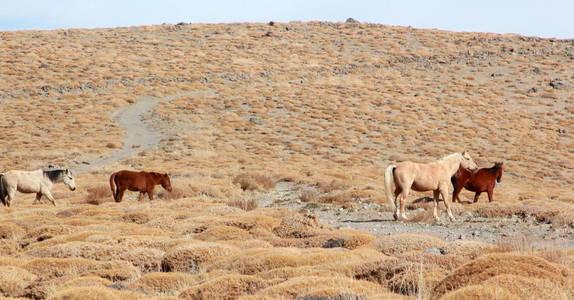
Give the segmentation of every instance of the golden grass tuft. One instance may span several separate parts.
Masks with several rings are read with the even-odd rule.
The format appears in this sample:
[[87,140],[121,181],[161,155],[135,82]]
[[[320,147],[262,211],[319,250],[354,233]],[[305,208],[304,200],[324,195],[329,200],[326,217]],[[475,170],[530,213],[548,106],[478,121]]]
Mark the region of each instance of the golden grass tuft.
[[379,285],[371,282],[343,277],[299,276],[278,284],[261,290],[254,295],[256,297],[271,298],[275,299],[284,298],[290,299],[301,298],[310,298],[314,297],[318,298],[353,299],[360,299],[364,298],[369,299],[401,299],[401,296],[393,294],[386,289]]
[[136,267],[143,273],[154,272],[161,271],[161,263],[165,252],[161,250],[150,248],[135,248],[137,249],[130,250],[120,255],[119,258],[129,262]]
[[186,273],[178,272],[152,272],[142,276],[138,281],[132,283],[131,288],[139,289],[151,293],[159,293],[169,295],[177,295],[197,283],[195,277]]
[[208,228],[200,233],[194,235],[195,240],[196,239],[210,242],[222,240],[248,240],[252,238],[251,234],[247,231],[243,229],[233,226],[214,226]]
[[294,214],[296,215],[287,216],[282,219],[280,225],[274,228],[273,229],[273,233],[278,236],[282,238],[305,238],[313,236],[318,234],[323,231],[323,227],[318,221],[316,215],[306,215]]
[[483,299],[500,300],[519,300],[523,299],[513,294],[507,290],[503,288],[496,286],[490,286],[486,287],[481,285],[470,285],[457,290],[451,292],[439,298],[441,300],[479,300]]
[[267,190],[274,189],[276,185],[274,180],[268,176],[255,174],[240,174],[233,178],[232,183],[236,185],[239,185],[242,190],[247,191],[263,191]]
[[38,277],[24,269],[14,266],[0,266],[0,292],[3,296],[8,297],[24,297],[26,294],[26,288],[30,286]]
[[441,283],[437,285],[433,292],[434,297],[439,297],[448,292],[472,284],[479,284],[497,275],[514,275],[526,277],[533,277],[550,281],[561,286],[565,285],[567,281],[568,271],[566,267],[551,263],[541,258],[535,256],[510,253],[496,253],[484,255],[459,267],[443,279]]
[[162,271],[167,272],[184,272],[192,274],[197,273],[206,264],[219,257],[229,257],[238,252],[238,248],[231,246],[217,243],[203,242],[196,242],[189,244],[185,244],[176,246],[168,250],[162,258]]
[[378,238],[365,247],[371,247],[387,255],[396,255],[413,251],[422,251],[431,248],[440,248],[447,243],[443,240],[436,237],[424,234],[417,234],[405,233]]
[[100,186],[92,187],[88,188],[87,191],[88,193],[85,198],[85,203],[91,204],[94,205],[99,205],[105,202],[112,201],[113,199],[112,193],[110,187],[105,185],[98,185]]
[[266,287],[267,285],[266,281],[255,276],[234,274],[226,274],[208,280],[192,287],[182,292],[179,296],[181,298],[199,300],[204,299],[208,300],[213,299],[221,299],[226,300],[237,299],[237,297],[247,295],[253,294],[262,288]]

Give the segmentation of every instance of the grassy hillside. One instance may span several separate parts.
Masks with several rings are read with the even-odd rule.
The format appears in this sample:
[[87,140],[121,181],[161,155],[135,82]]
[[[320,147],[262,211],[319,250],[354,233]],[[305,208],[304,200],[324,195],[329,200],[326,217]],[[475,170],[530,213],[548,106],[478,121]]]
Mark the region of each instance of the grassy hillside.
[[[406,159],[427,162],[466,148],[482,168],[504,161],[503,188],[495,190],[495,202],[487,204],[484,194],[479,205],[453,205],[457,215],[467,210],[484,217],[534,216],[538,221],[560,227],[574,226],[574,41],[480,33],[463,33],[359,23],[294,22],[262,24],[184,24],[107,29],[0,32],[0,170],[40,168],[49,164],[87,167],[99,157],[121,149],[124,132],[113,119],[113,113],[146,97],[161,98],[160,104],[142,118],[164,137],[156,147],[140,150],[134,146],[134,156],[76,175],[77,192],[70,192],[60,185],[53,190],[59,206],[30,206],[34,195],[18,194],[13,208],[3,208],[0,217],[0,266],[3,270],[0,291],[6,296],[65,298],[72,295],[92,295],[107,298],[233,297],[257,299],[305,296],[345,297],[358,294],[377,299],[420,296],[424,298],[517,297],[536,294],[548,298],[550,288],[565,299],[573,296],[572,249],[535,250],[526,246],[492,244],[473,241],[448,241],[432,236],[412,234],[384,236],[321,224],[314,215],[281,208],[261,207],[260,198],[274,202],[276,183],[288,182],[297,187],[313,187],[301,195],[301,201],[331,203],[344,210],[356,208],[358,202],[380,204],[380,211],[390,211],[382,183],[384,169],[390,163]],[[129,197],[122,203],[113,203],[107,187],[108,174],[121,168],[169,171],[175,191],[171,194],[161,193],[159,201],[138,203]],[[501,265],[486,278],[484,268],[506,261],[515,262]],[[343,240],[342,248],[320,248],[330,241]],[[441,248],[441,256],[422,252],[430,248]],[[409,201],[430,193],[413,193]],[[472,195],[463,191],[461,199],[468,201]]]

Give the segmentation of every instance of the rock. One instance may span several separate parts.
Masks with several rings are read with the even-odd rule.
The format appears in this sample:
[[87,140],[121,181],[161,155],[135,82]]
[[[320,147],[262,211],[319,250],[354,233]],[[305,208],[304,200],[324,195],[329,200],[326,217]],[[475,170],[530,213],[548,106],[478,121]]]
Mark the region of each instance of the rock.
[[430,254],[441,255],[443,254],[441,250],[442,249],[436,248],[429,248],[425,250],[424,249],[423,254]]
[[336,238],[338,239],[330,239],[327,241],[325,243],[322,247],[323,248],[330,248],[343,247],[344,243],[344,239],[340,238]]
[[346,23],[354,23],[352,24],[360,23],[360,22],[352,18],[347,18],[345,22]]
[[562,80],[561,78],[556,78],[552,80],[551,80],[549,84],[549,85],[555,89],[557,89],[561,88],[566,87],[566,85]]

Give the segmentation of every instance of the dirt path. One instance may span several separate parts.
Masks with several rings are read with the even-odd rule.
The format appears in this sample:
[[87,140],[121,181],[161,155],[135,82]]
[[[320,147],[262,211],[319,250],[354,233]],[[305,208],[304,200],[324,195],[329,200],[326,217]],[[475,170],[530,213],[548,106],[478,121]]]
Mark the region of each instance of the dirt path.
[[97,159],[74,168],[75,173],[82,173],[87,172],[93,168],[100,167],[113,163],[126,158],[139,152],[150,148],[158,144],[162,137],[161,133],[146,124],[143,116],[154,109],[160,102],[169,102],[178,97],[197,94],[203,94],[209,91],[195,91],[159,98],[148,96],[140,96],[135,104],[120,109],[112,114],[112,118],[125,132],[122,149],[107,154]]
[[[314,188],[309,186],[300,186],[287,182],[280,182],[275,190],[266,194],[259,195],[257,199],[259,206],[270,206],[289,207],[302,212],[309,212],[315,214],[321,222],[336,228],[352,228],[368,232],[377,236],[405,233],[427,234],[451,241],[460,239],[465,240],[474,240],[492,243],[499,243],[511,246],[515,245],[529,249],[554,248],[574,248],[574,232],[566,227],[560,227],[538,222],[535,217],[523,218],[515,216],[511,218],[484,218],[476,216],[469,212],[463,212],[456,216],[456,221],[450,222],[442,210],[442,222],[438,223],[431,220],[416,222],[395,222],[391,212],[381,211],[381,206],[377,204],[359,201],[357,207],[352,209],[344,209],[336,205],[321,203],[307,203],[300,200],[301,191]],[[411,219],[414,215],[426,213],[422,207],[418,210],[406,212]]]

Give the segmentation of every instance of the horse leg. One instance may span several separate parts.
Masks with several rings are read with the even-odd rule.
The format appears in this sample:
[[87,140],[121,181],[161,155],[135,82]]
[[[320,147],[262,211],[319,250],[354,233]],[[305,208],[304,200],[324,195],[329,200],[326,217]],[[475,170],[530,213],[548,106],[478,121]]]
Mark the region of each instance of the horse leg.
[[401,194],[400,201],[400,217],[404,220],[408,220],[408,217],[406,216],[405,207],[407,205],[405,205],[408,194],[408,190],[404,189]]
[[40,193],[46,197],[55,207],[56,205],[55,201],[54,199],[50,192],[50,191],[45,188],[42,187]]
[[125,192],[125,188],[120,188],[118,185],[118,191],[116,195],[116,202],[120,202],[124,199],[123,198]]
[[41,200],[42,194],[43,193],[39,192],[35,194],[37,195],[36,196],[35,199],[33,203],[33,205],[37,204],[41,204]]
[[140,191],[138,198],[138,201],[142,201],[143,197],[145,193],[146,192]]
[[153,196],[154,188],[153,186],[147,190],[147,193],[150,201],[153,201]]
[[400,208],[400,203],[399,196],[401,193],[400,187],[399,189],[398,186],[395,190],[395,201],[394,199],[395,207],[393,216],[395,220],[395,221],[399,220]]
[[475,195],[474,199],[474,203],[478,202],[479,197],[481,193],[482,192],[476,192]]
[[7,187],[6,190],[6,206],[10,207],[11,205],[11,203],[15,196],[16,189],[14,188]]
[[493,188],[492,188],[488,190],[487,193],[488,194],[489,202],[492,202],[493,200]]
[[434,218],[436,222],[440,222],[440,218],[438,215],[438,204],[439,192],[438,190],[434,190],[433,193],[433,218]]
[[[439,191],[445,204],[448,216],[451,221],[455,221],[456,220],[451,211],[450,205],[448,201],[447,202],[448,187],[443,185],[442,188],[439,189]],[[438,203],[438,194],[435,198]]]

